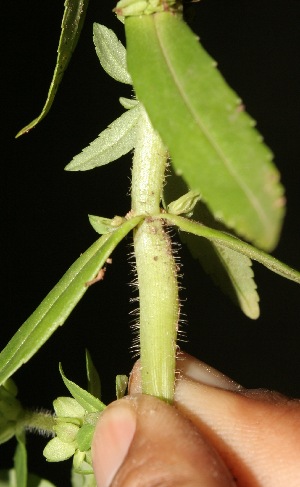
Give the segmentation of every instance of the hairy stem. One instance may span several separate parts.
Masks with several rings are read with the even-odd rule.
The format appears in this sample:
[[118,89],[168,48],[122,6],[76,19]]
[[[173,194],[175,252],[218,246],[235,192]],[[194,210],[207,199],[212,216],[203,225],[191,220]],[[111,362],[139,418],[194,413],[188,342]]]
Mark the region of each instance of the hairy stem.
[[133,160],[132,183],[132,209],[135,215],[143,214],[149,216],[134,230],[134,248],[138,281],[140,313],[140,355],[143,393],[150,394],[172,403],[174,392],[176,343],[179,310],[176,264],[172,252],[170,237],[164,228],[163,220],[154,220],[150,217],[160,211],[160,203],[168,154],[159,136],[153,129],[144,110],[140,122],[138,137]]
[[24,414],[18,423],[18,427],[23,430],[24,428],[26,431],[33,432],[39,434],[43,436],[51,436],[55,433],[53,428],[55,424],[54,417],[51,412],[47,411],[35,411],[25,410]]

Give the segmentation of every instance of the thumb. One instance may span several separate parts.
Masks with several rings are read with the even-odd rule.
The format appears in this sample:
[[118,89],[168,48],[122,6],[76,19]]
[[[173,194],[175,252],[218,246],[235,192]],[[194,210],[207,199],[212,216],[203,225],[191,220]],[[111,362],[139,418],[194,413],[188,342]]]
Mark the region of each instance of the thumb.
[[216,452],[208,445],[195,427],[174,408],[159,400],[150,396],[141,395],[127,397],[115,402],[108,406],[102,415],[96,427],[92,447],[93,466],[98,487],[151,487],[155,486],[190,487],[231,487],[235,485],[228,471]]

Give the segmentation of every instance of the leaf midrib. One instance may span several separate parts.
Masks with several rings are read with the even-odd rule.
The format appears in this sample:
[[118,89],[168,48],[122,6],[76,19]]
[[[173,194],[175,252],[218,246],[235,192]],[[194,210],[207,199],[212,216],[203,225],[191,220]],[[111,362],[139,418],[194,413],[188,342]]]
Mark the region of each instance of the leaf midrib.
[[198,125],[208,141],[211,145],[219,157],[220,157],[228,171],[235,180],[240,188],[246,195],[253,208],[254,208],[261,221],[263,226],[269,226],[268,218],[263,208],[259,203],[259,201],[251,190],[240,178],[229,159],[225,155],[223,151],[210,135],[208,130],[205,125],[196,112],[185,93],[184,89],[176,75],[171,63],[169,61],[167,51],[165,50],[163,41],[160,35],[156,20],[157,16],[154,14],[154,25],[160,49],[173,80],[175,85],[189,112],[191,113],[196,125]]

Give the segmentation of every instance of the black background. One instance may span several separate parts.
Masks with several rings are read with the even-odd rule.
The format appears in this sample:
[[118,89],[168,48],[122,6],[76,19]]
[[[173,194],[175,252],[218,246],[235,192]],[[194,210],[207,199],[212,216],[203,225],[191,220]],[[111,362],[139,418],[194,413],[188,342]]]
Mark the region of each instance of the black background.
[[[73,262],[97,237],[87,220],[88,213],[110,217],[128,212],[130,205],[129,191],[130,156],[93,171],[74,173],[64,172],[63,167],[123,111],[117,97],[130,95],[130,88],[113,81],[101,69],[92,44],[92,22],[99,22],[112,27],[123,40],[122,26],[111,13],[114,3],[91,0],[81,38],[52,108],[46,119],[29,134],[15,140],[16,132],[38,114],[44,103],[54,67],[64,1],[10,0],[2,8],[1,118],[1,230],[3,247],[1,251],[1,349]],[[188,15],[204,46],[217,61],[228,82],[242,97],[248,111],[258,122],[258,127],[274,152],[287,193],[287,213],[281,241],[273,255],[300,269],[299,194],[300,175],[299,162],[299,143],[300,83],[299,48],[300,2],[295,0],[203,0],[188,9]],[[180,253],[184,267],[182,299],[187,321],[183,326],[187,340],[181,347],[224,372],[247,387],[264,387],[300,398],[299,323],[299,287],[254,264],[261,301],[261,317],[256,321],[249,320],[216,288],[183,248]],[[115,252],[104,281],[92,287],[62,328],[58,330],[42,349],[15,377],[25,406],[49,408],[55,396],[68,394],[58,374],[58,362],[62,361],[67,376],[84,386],[84,349],[88,348],[101,375],[104,403],[114,399],[114,379],[116,374],[129,372],[135,360],[129,350],[132,342],[129,311],[134,307],[130,304],[132,272],[128,259],[132,242],[128,239]],[[40,449],[46,442],[29,437],[31,469],[57,481],[58,486],[68,485],[59,467],[45,464]],[[6,457],[15,446],[11,443],[0,449],[0,467],[11,466]]]

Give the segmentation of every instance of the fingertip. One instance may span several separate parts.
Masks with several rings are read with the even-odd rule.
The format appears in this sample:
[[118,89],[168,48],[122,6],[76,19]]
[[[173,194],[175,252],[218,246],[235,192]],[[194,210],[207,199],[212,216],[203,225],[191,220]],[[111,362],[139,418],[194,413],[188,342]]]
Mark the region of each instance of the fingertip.
[[[112,486],[149,487],[155,485],[170,485],[178,487],[194,487],[200,485],[208,487],[233,487],[234,483],[230,475],[218,454],[211,448],[191,423],[181,416],[175,408],[152,396],[139,394],[120,400],[133,409],[128,413],[134,415],[135,427],[131,437],[131,443],[123,446],[117,461],[111,459],[107,451],[108,447],[114,456],[115,449],[111,445],[111,437],[107,443],[101,465],[101,471],[96,474],[97,483],[98,487],[108,487],[110,481]],[[104,427],[100,423],[98,431],[99,439],[105,444],[106,440],[101,433],[113,435],[111,420],[104,417]],[[96,469],[100,454],[94,447],[94,466]],[[114,441],[119,441],[119,436],[114,434]],[[118,403],[114,409],[118,413]],[[115,428],[115,420],[113,416],[113,424]]]
[[113,403],[103,412],[97,424],[92,445],[92,458],[94,471],[98,487],[108,487],[111,483],[114,477],[121,466],[126,456],[136,430],[136,415],[134,410],[125,399]]
[[135,363],[129,377],[128,389],[128,393],[132,395],[133,394],[141,394],[142,392],[141,370],[141,366],[139,358]]
[[188,354],[182,352],[178,355],[177,362],[177,368],[180,373],[185,377],[199,383],[218,388],[225,390],[236,392],[240,391],[244,388],[239,384],[219,371],[203,362],[193,357]]

